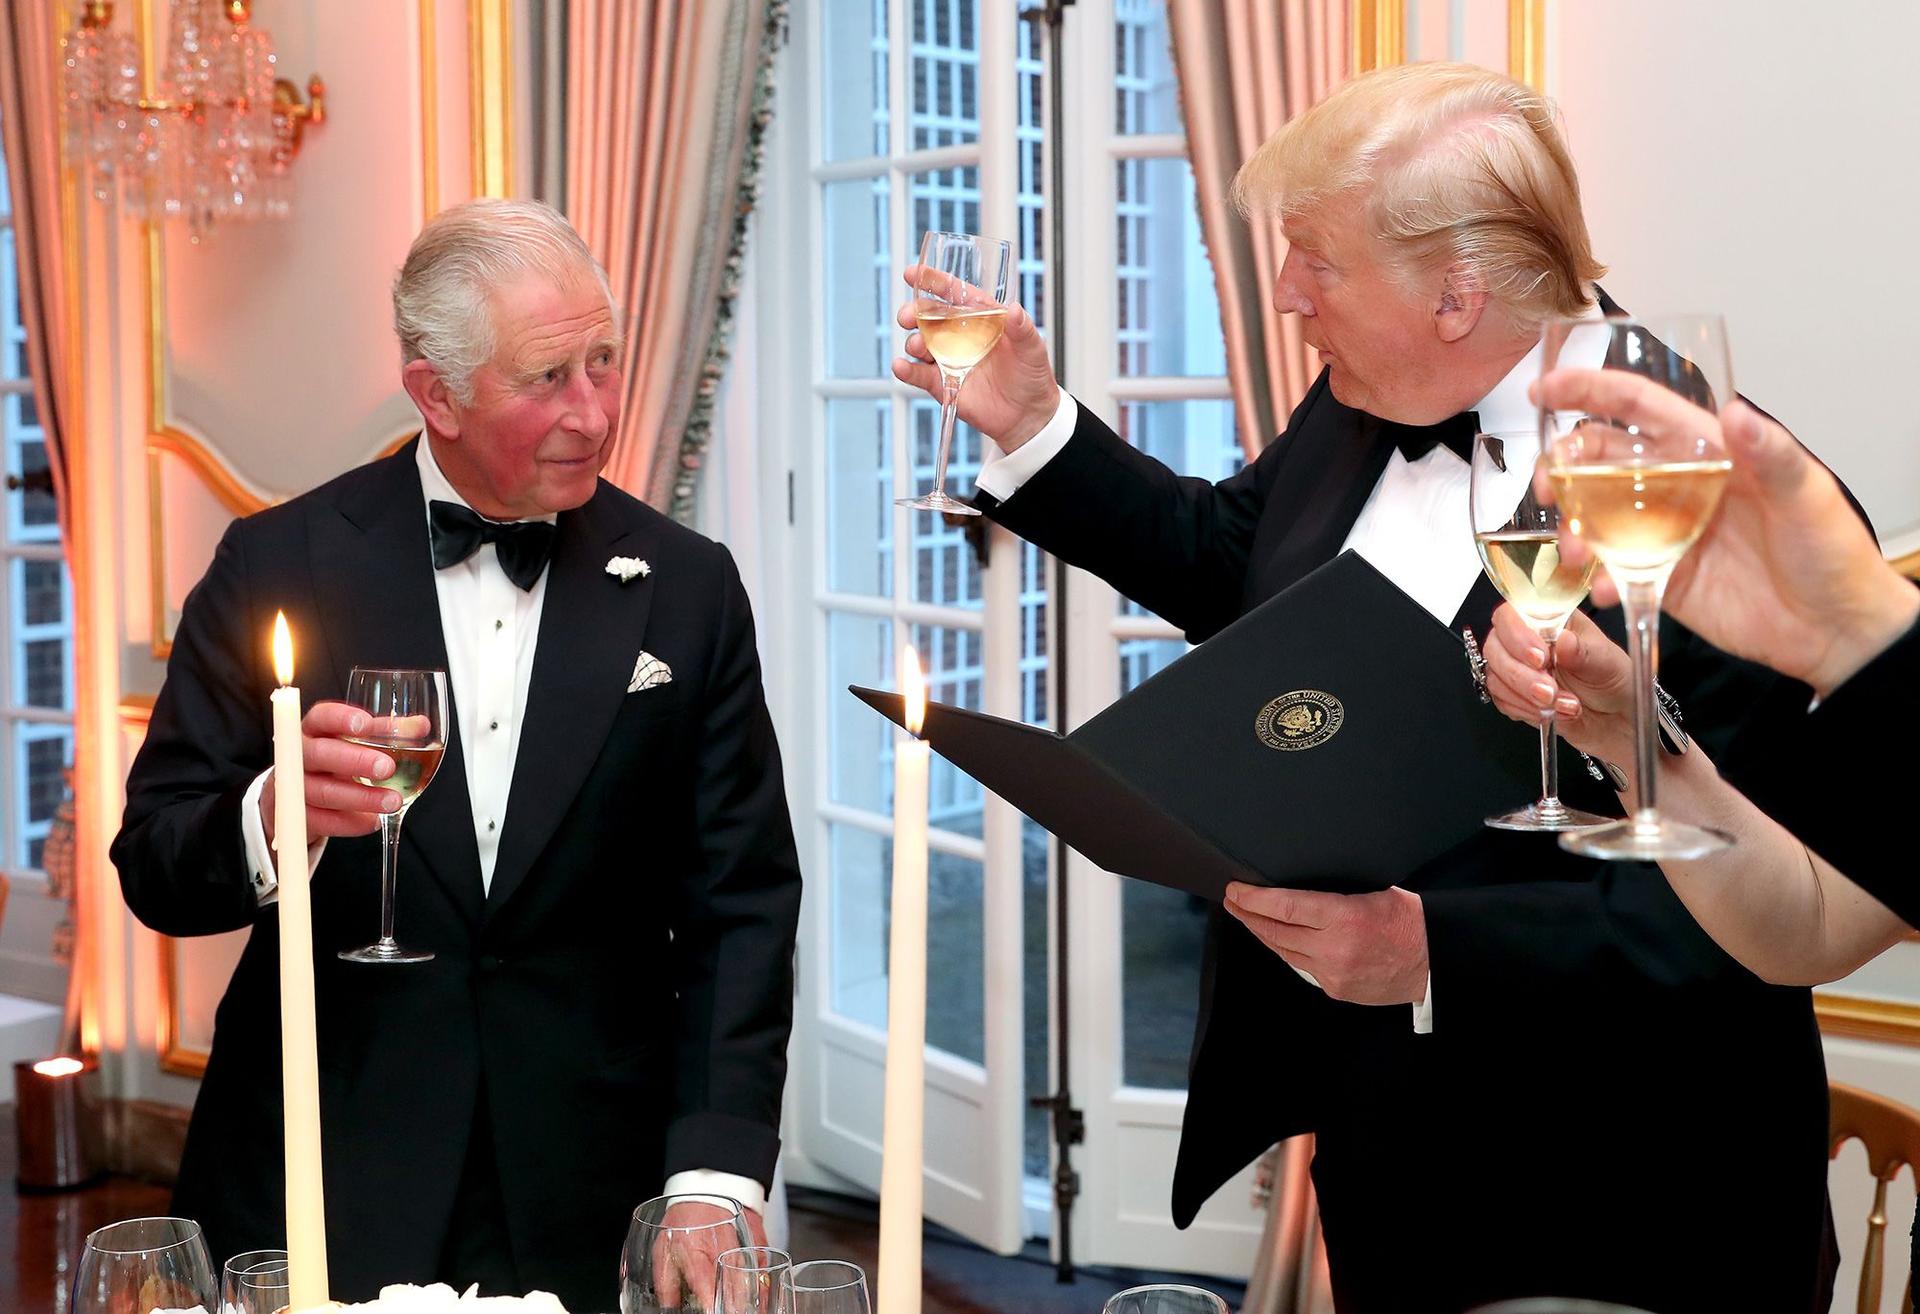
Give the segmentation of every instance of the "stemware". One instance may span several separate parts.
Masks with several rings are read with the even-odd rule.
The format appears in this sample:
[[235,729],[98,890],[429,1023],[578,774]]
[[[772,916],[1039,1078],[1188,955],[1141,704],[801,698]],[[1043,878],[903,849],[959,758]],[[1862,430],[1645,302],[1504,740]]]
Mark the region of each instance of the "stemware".
[[1117,1293],[1105,1303],[1103,1314],[1229,1314],[1228,1306],[1220,1296],[1201,1288],[1177,1284],[1155,1284],[1135,1287]]
[[[1470,464],[1470,511],[1476,546],[1488,578],[1546,645],[1546,672],[1553,672],[1556,642],[1571,615],[1586,598],[1594,568],[1592,558],[1577,566],[1560,561],[1558,507],[1535,496],[1532,479],[1542,453],[1538,438],[1525,435],[1498,436],[1477,434]],[[1540,716],[1541,797],[1527,806],[1486,819],[1487,826],[1505,830],[1558,832],[1605,824],[1609,819],[1568,807],[1559,798],[1557,729],[1551,705]]]
[[[1562,848],[1595,858],[1650,861],[1699,858],[1733,845],[1730,835],[1663,817],[1657,809],[1656,683],[1661,596],[1672,571],[1708,525],[1722,497],[1732,465],[1715,425],[1645,425],[1601,414],[1561,415],[1542,409],[1539,422],[1552,486],[1566,525],[1590,547],[1621,589],[1633,667],[1636,806],[1626,820],[1561,834]],[[1724,322],[1717,314],[1550,320],[1543,329],[1542,373],[1556,369],[1569,343],[1600,334],[1605,340],[1604,368],[1639,375],[1711,412],[1734,396]]]
[[[635,1209],[621,1256],[619,1283],[620,1314],[700,1314],[714,1309],[715,1260],[724,1253],[751,1246],[752,1239],[739,1203],[728,1197],[708,1195],[669,1195],[650,1199]],[[691,1211],[680,1206],[705,1206],[698,1221],[685,1217]]]
[[1006,302],[1013,265],[1011,244],[1003,240],[931,230],[924,235],[915,282],[917,327],[928,352],[939,366],[944,386],[933,489],[927,494],[898,500],[902,506],[957,515],[978,515],[978,510],[946,493],[946,477],[956,424],[957,396],[970,371],[1001,340],[1008,310]]
[[716,1259],[714,1314],[790,1314],[789,1294],[784,1279],[793,1262],[786,1251],[764,1246],[747,1246],[726,1251]]
[[88,1235],[76,1272],[72,1304],[73,1314],[148,1314],[154,1310],[212,1310],[220,1288],[198,1223],[184,1218],[155,1217],[122,1221],[98,1229]]
[[871,1314],[871,1303],[866,1274],[859,1266],[845,1261],[817,1260],[791,1266],[782,1277],[789,1297],[789,1314]]
[[217,1314],[277,1314],[290,1306],[290,1286],[287,1251],[270,1249],[249,1251],[233,1257],[226,1262],[222,1276],[220,1305]]
[[348,742],[378,750],[394,760],[394,773],[384,781],[357,776],[361,784],[395,790],[402,797],[398,811],[381,814],[382,866],[379,938],[375,943],[339,952],[340,959],[362,963],[413,963],[432,960],[433,953],[399,946],[394,937],[398,850],[404,816],[435,775],[446,750],[447,677],[444,671],[366,668],[355,667],[350,674],[345,701],[370,713],[373,721],[362,735],[348,737]]

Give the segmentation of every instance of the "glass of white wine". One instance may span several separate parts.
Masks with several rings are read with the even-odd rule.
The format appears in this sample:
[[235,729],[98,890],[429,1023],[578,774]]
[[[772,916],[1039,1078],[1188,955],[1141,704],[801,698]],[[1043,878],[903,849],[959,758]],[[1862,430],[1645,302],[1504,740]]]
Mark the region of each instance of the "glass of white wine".
[[[1726,833],[1665,818],[1658,812],[1655,680],[1658,661],[1658,622],[1663,591],[1675,567],[1707,527],[1723,495],[1732,465],[1716,428],[1649,427],[1598,414],[1572,417],[1542,410],[1539,422],[1552,486],[1565,524],[1593,550],[1620,588],[1633,663],[1636,807],[1625,821],[1561,835],[1562,847],[1589,857],[1650,861],[1699,858],[1734,844]],[[1734,396],[1724,322],[1718,315],[1671,315],[1637,318],[1549,321],[1543,332],[1542,373],[1556,368],[1571,341],[1594,334],[1606,335],[1604,367],[1644,377],[1711,412]]]
[[[1531,481],[1543,451],[1537,436],[1478,434],[1475,439],[1470,471],[1470,504],[1475,543],[1488,578],[1546,645],[1545,671],[1553,672],[1556,642],[1573,612],[1586,599],[1595,565],[1590,556],[1583,566],[1561,562],[1558,540],[1559,509],[1535,497]],[[1537,832],[1560,832],[1607,824],[1607,818],[1568,807],[1558,797],[1557,726],[1551,705],[1540,715],[1541,797],[1523,808],[1486,819],[1486,825],[1497,829]]]
[[961,515],[978,515],[978,510],[946,493],[946,475],[955,431],[957,395],[971,370],[1001,340],[1008,311],[1006,303],[1013,266],[1012,247],[1007,241],[964,234],[930,231],[923,238],[915,282],[917,327],[943,378],[941,422],[933,488],[928,494],[899,500],[905,507]]
[[394,938],[398,848],[404,816],[435,775],[446,750],[447,677],[445,671],[365,668],[355,667],[350,674],[345,701],[371,714],[371,723],[362,735],[348,736],[346,741],[381,751],[394,761],[394,772],[385,780],[357,777],[362,785],[395,790],[402,799],[396,812],[381,814],[382,867],[379,939],[375,943],[338,953],[342,960],[364,963],[413,963],[432,960],[433,952],[404,948]]

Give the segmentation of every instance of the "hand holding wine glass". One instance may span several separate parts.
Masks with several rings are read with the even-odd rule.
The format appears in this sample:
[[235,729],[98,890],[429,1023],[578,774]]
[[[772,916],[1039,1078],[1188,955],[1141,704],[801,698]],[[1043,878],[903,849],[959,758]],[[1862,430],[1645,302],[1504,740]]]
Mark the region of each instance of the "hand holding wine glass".
[[[1541,458],[1541,446],[1537,437],[1524,435],[1497,436],[1477,434],[1470,464],[1470,510],[1476,545],[1487,576],[1544,645],[1544,670],[1551,674],[1559,634],[1585,598],[1594,567],[1591,560],[1579,566],[1562,560],[1557,538],[1559,517],[1554,505],[1535,496],[1532,475]],[[1487,819],[1486,825],[1498,829],[1534,832],[1562,832],[1606,823],[1606,818],[1568,807],[1559,799],[1557,727],[1551,700],[1536,712],[1540,735],[1541,797],[1525,807]]]
[[[1633,815],[1622,822],[1561,835],[1562,847],[1588,857],[1649,861],[1701,857],[1733,844],[1726,833],[1661,817],[1657,805],[1654,687],[1660,598],[1675,568],[1708,526],[1733,470],[1717,425],[1644,426],[1597,405],[1578,415],[1543,403],[1539,422],[1554,496],[1566,526],[1583,539],[1621,587],[1634,669],[1635,773],[1639,796]],[[1695,405],[1695,412],[1710,419],[1714,399],[1734,396],[1724,326],[1719,316],[1667,316],[1651,320],[1612,317],[1602,321],[1575,319],[1549,321],[1542,334],[1542,377],[1558,365],[1561,352],[1575,334],[1605,334],[1607,362]]]
[[[401,794],[385,785],[396,767],[392,757],[353,739],[364,735],[372,719],[367,712],[346,702],[325,701],[314,704],[301,720],[308,834],[312,840],[370,834],[379,828],[381,814],[398,810],[402,804]],[[260,797],[259,811],[266,839],[271,844],[274,831],[275,780],[270,772]]]
[[1496,609],[1483,649],[1487,675],[1486,690],[1496,708],[1515,720],[1535,725],[1551,707],[1561,737],[1581,751],[1618,763],[1633,761],[1632,666],[1628,655],[1584,613],[1574,612],[1554,644],[1553,662],[1550,668],[1545,643],[1532,624],[1510,603]]
[[[1664,596],[1663,609],[1716,646],[1809,683],[1824,696],[1916,622],[1920,593],[1885,561],[1874,538],[1832,475],[1781,426],[1737,399],[1715,416],[1638,375],[1624,372],[1561,369],[1546,376],[1537,385],[1536,400],[1554,409],[1603,411],[1654,433],[1687,429],[1717,432],[1735,462],[1719,512],[1693,549],[1675,569]],[[1608,606],[1619,597],[1615,582],[1603,572],[1596,580],[1595,599]],[[1591,550],[1571,534],[1565,548],[1571,557]]]
[[[398,808],[381,814],[382,870],[379,939],[372,944],[339,953],[340,959],[364,963],[407,963],[429,961],[433,953],[403,948],[394,939],[395,904],[399,839],[406,812],[431,781],[445,753],[447,700],[445,671],[354,668],[349,677],[347,701],[367,715],[359,731],[343,741],[381,756],[393,764],[383,783],[401,798]],[[376,782],[371,776],[360,778],[361,785],[371,788]]]
[[[1060,393],[1048,348],[1027,310],[1009,300],[1001,344],[976,364],[968,377],[968,385],[957,399],[957,416],[1006,451],[1015,450],[1044,426],[1059,405]],[[893,359],[893,374],[903,382],[921,389],[938,402],[945,396],[942,370],[932,359],[923,335],[918,331],[920,303],[918,297],[903,304],[896,317],[901,328],[909,330],[904,355]],[[917,263],[904,270],[903,278],[911,288],[924,276],[924,267]]]

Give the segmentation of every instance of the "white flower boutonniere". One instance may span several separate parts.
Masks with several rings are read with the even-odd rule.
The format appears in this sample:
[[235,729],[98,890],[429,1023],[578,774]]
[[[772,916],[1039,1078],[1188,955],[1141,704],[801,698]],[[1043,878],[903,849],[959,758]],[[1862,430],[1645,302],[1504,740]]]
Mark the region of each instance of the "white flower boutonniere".
[[605,566],[606,573],[617,578],[623,585],[636,577],[647,577],[653,572],[647,561],[638,558],[617,556],[610,559]]

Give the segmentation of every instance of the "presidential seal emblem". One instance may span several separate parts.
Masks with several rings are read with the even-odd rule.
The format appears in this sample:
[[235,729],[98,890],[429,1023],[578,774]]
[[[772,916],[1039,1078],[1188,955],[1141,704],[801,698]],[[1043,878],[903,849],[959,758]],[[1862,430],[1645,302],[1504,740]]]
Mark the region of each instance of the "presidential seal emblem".
[[1344,707],[1336,697],[1318,690],[1296,690],[1284,694],[1265,705],[1257,716],[1255,730],[1262,743],[1271,748],[1282,751],[1303,751],[1323,745],[1335,735],[1344,723]]

